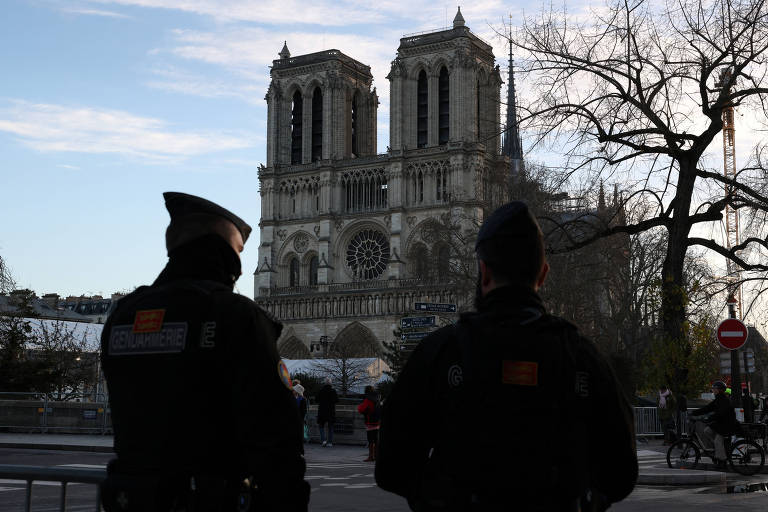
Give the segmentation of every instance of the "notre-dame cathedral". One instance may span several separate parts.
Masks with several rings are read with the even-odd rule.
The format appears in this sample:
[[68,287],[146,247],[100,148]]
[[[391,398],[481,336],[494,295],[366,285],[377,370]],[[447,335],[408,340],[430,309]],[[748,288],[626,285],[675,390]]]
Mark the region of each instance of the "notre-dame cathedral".
[[414,315],[414,302],[454,303],[456,297],[446,276],[451,254],[446,244],[426,242],[420,235],[422,223],[451,211],[481,222],[484,207],[503,187],[496,178],[508,175],[511,161],[500,153],[500,93],[502,81],[491,46],[469,31],[459,10],[451,28],[402,38],[388,76],[390,91],[390,143],[384,153],[377,153],[377,95],[370,67],[335,49],[292,57],[286,43],[271,67],[271,82],[265,98],[268,104],[266,165],[259,168],[261,206],[259,265],[255,272],[255,301],[286,325],[277,347],[284,358],[310,358],[318,344],[344,346],[358,356],[375,355],[384,340],[391,340],[401,317]]

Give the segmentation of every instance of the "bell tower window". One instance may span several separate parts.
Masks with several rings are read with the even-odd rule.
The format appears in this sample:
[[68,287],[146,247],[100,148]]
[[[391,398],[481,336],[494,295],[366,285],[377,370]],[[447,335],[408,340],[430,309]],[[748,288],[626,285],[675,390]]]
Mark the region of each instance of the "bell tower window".
[[449,95],[449,74],[446,67],[442,67],[439,75],[438,92],[439,127],[439,144],[443,145],[447,144],[449,137],[449,120],[449,108],[450,104]]
[[417,92],[417,147],[421,148],[426,147],[428,139],[428,82],[426,73],[423,69],[418,75]]
[[300,164],[302,161],[302,127],[303,105],[303,99],[300,91],[297,90],[293,96],[291,115],[291,164]]
[[293,287],[294,286],[299,286],[299,262],[297,258],[292,258],[289,265],[289,285]]
[[316,87],[313,92],[312,105],[312,161],[314,161],[322,159],[323,118],[323,96],[320,88]]
[[351,151],[354,156],[359,156],[359,133],[360,129],[359,122],[359,104],[360,94],[356,91],[352,99],[351,106]]

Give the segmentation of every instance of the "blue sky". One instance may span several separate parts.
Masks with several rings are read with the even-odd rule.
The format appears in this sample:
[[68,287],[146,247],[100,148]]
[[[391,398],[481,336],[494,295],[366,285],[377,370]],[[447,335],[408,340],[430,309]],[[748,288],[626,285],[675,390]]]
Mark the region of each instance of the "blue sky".
[[[253,272],[256,267],[260,210],[256,167],[265,160],[266,104],[263,99],[269,82],[269,66],[286,39],[293,56],[334,47],[372,66],[381,102],[378,114],[379,149],[387,147],[389,108],[387,72],[403,34],[439,28],[452,21],[457,4],[422,0],[369,2],[273,0],[4,0],[0,26],[0,187],[0,252],[19,284],[41,294],[107,294],[151,282],[166,262],[163,234],[168,220],[161,193],[173,190],[200,195],[224,205],[251,223],[256,229],[243,254],[243,275],[237,285],[240,293],[253,296]],[[496,57],[505,58],[506,50],[490,29],[508,16],[515,5],[494,0],[484,0],[461,8],[470,29],[496,46]]]

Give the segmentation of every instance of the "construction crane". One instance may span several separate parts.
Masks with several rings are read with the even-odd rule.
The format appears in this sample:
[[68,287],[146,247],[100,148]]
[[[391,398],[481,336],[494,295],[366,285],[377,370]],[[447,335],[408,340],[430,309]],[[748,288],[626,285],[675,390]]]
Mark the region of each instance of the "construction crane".
[[[723,110],[722,114],[723,124],[723,139],[724,173],[725,178],[736,181],[735,139],[735,125],[734,120],[735,108],[731,102]],[[736,301],[736,313],[738,319],[743,320],[741,276],[739,267],[731,259],[727,258],[726,262],[728,278],[732,283],[729,290],[730,294]],[[729,251],[740,243],[739,228],[739,211],[727,204],[725,208],[726,246]],[[721,73],[717,87],[728,87],[731,79],[731,70],[726,70]],[[725,192],[726,198],[734,192],[732,185],[725,185]]]

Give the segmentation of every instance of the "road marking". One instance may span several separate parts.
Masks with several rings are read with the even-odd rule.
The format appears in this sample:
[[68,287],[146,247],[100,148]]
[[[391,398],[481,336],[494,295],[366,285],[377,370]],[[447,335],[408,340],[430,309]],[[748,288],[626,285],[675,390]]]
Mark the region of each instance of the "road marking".
[[336,486],[341,486],[345,487],[349,484],[343,483],[327,483],[325,484],[321,484],[319,485],[323,487]]
[[66,467],[86,469],[106,469],[106,464],[95,465],[93,464],[59,464],[61,465],[57,465],[57,467]]
[[344,487],[346,489],[362,489],[376,487],[376,484],[352,484]]

